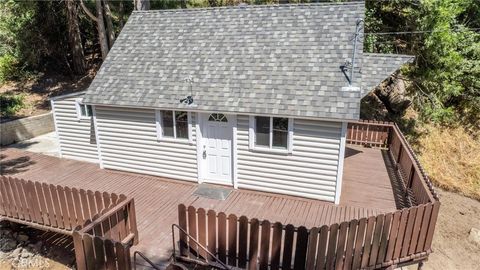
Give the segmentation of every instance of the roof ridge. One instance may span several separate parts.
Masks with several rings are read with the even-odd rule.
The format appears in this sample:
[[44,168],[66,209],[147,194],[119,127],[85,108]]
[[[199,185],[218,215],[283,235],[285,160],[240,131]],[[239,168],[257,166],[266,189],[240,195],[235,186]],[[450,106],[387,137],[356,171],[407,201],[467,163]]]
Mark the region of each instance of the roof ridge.
[[276,4],[246,5],[227,6],[213,7],[207,7],[179,9],[166,9],[144,10],[135,10],[131,13],[146,13],[181,12],[192,12],[196,11],[217,10],[227,10],[244,9],[248,9],[273,8],[293,7],[314,6],[336,6],[359,5],[363,5],[366,3],[362,0],[355,0],[350,2],[325,2],[303,3]]

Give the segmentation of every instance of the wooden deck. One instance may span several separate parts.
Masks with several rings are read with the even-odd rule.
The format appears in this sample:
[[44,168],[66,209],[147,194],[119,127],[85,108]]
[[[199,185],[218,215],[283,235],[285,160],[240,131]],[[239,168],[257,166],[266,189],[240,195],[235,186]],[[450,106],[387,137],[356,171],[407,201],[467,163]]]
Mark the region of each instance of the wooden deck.
[[344,172],[340,205],[353,206],[365,208],[374,208],[386,212],[397,209],[408,207],[405,201],[404,194],[400,185],[400,181],[396,176],[387,150],[372,149],[359,146],[347,145],[345,154],[344,165]]
[[233,213],[238,216],[242,215],[299,226],[311,227],[370,216],[394,210],[402,206],[401,201],[394,195],[396,178],[392,176],[386,153],[376,149],[349,146],[346,153],[341,203],[337,206],[331,203],[316,200],[245,190],[234,190],[225,201],[209,199],[192,195],[198,184],[152,176],[101,169],[96,164],[52,157],[14,149],[6,149],[1,152],[1,174],[31,180],[87,189],[120,193],[135,198],[140,243],[133,248],[144,253],[155,262],[162,263],[171,255],[172,242],[171,235],[171,223],[177,223],[177,205],[181,203],[199,208],[212,209],[218,212]]

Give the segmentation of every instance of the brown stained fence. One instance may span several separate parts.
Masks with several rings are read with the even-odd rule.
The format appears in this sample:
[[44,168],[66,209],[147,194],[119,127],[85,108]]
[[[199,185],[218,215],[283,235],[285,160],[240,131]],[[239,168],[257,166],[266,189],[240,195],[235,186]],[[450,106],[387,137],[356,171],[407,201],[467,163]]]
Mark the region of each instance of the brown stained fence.
[[347,128],[347,136],[346,141],[350,144],[367,146],[372,147],[388,148],[388,141],[390,130],[391,122],[367,121],[359,121],[357,122],[349,122]]
[[99,213],[108,206],[116,204],[118,199],[117,195],[113,193],[103,193],[80,189],[51,185],[44,183],[28,181],[11,177],[1,176],[0,187],[0,214],[6,218],[15,219],[15,222],[21,223],[26,222],[33,227],[39,228],[41,226],[48,227],[49,230],[54,230],[66,234],[70,234],[78,226],[82,226],[86,220],[94,218],[95,214]]
[[391,158],[395,164],[395,168],[399,174],[403,181],[403,186],[406,191],[408,196],[412,199],[414,205],[438,201],[438,197],[433,188],[432,184],[421,165],[416,156],[397,125],[391,122],[362,121],[348,123],[347,136],[347,143],[351,144],[355,144],[373,147],[382,147],[388,149]]
[[[0,176],[0,219],[27,225],[37,229],[50,231],[73,236],[75,253],[77,260],[77,269],[98,269],[97,265],[102,265],[102,260],[107,269],[130,269],[129,246],[138,243],[138,233],[136,225],[134,201],[127,198],[123,195],[58,186],[9,177]],[[95,263],[95,268],[91,268],[92,257]],[[105,253],[101,253],[101,246]],[[92,249],[96,251],[91,253]]]
[[105,209],[96,217],[91,220],[87,220],[84,227],[74,232],[73,237],[76,253],[77,269],[130,269],[130,245],[138,243],[138,234],[135,214],[134,199],[127,199],[124,195],[120,195],[118,202],[110,207]]
[[130,258],[131,258],[130,249],[131,244],[127,241],[118,242],[107,238],[74,231],[73,236],[75,251],[77,269],[132,269]]
[[[348,124],[347,143],[372,147],[379,147],[388,150],[397,172],[402,179],[405,190],[413,206],[393,212],[332,225],[309,228],[286,225],[265,220],[250,219],[244,216],[240,217],[189,206],[179,205],[179,226],[221,260],[229,265],[241,268],[258,269],[372,269],[416,263],[425,260],[432,251],[431,246],[440,204],[432,185],[411,148],[396,124],[388,122],[360,121]],[[185,235],[180,232],[180,259],[214,262],[207,254]]]
[[[199,208],[179,206],[179,225],[223,262],[235,267],[253,269],[345,269],[378,268],[386,267],[404,262],[425,259],[430,252],[434,229],[439,207],[439,202],[432,204],[421,205],[387,214],[325,226],[311,228],[299,227],[278,223],[273,223],[267,220],[250,219],[244,216],[238,217],[233,214],[229,215]],[[189,259],[214,261],[194,243],[180,233],[180,256]]]

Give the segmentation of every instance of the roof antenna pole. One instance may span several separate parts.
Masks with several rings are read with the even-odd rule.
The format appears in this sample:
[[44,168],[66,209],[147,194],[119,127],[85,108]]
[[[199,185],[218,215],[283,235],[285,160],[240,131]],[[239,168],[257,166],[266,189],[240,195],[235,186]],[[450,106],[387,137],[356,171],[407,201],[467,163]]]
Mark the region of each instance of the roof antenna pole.
[[193,98],[193,81],[194,83],[193,75],[192,77],[191,75],[186,78],[185,77],[185,82],[188,82],[190,87],[190,95],[189,95],[185,98],[184,99],[180,99],[180,103],[183,103],[188,105],[192,105],[194,101]]
[[349,85],[351,86],[353,84],[354,80],[355,58],[356,60],[356,50],[358,38],[360,34],[361,27],[359,26],[363,23],[363,19],[358,19],[356,22],[356,28],[353,41],[354,41],[353,53],[352,57],[350,75],[350,81]]

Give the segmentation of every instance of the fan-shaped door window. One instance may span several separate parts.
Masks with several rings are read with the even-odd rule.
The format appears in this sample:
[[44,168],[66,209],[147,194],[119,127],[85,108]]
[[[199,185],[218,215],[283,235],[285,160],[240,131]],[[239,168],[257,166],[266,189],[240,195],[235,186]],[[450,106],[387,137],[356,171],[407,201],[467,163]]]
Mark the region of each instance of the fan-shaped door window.
[[227,117],[223,114],[217,113],[213,113],[209,116],[208,121],[219,122],[228,122]]

